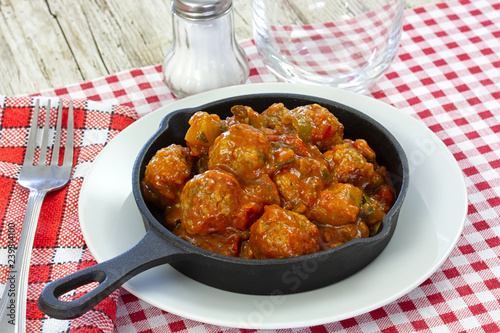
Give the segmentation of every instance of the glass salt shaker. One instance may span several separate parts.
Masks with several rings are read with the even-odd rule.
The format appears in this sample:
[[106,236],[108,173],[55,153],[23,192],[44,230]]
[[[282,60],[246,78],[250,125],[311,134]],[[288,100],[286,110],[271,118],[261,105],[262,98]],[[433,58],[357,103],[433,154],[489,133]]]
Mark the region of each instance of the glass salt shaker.
[[248,61],[245,53],[235,40],[233,19],[232,0],[172,0],[173,43],[163,63],[163,71],[164,81],[175,96],[182,97],[217,88],[244,83],[248,77],[249,73]]

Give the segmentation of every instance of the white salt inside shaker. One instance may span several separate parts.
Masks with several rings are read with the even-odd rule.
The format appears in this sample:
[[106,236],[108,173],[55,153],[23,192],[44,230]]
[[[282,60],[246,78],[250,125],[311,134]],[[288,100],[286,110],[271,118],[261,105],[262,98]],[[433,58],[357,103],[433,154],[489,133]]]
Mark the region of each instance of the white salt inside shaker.
[[217,88],[244,83],[250,74],[246,55],[235,39],[233,19],[232,0],[172,0],[173,43],[163,63],[163,69],[164,81],[175,96],[182,97]]

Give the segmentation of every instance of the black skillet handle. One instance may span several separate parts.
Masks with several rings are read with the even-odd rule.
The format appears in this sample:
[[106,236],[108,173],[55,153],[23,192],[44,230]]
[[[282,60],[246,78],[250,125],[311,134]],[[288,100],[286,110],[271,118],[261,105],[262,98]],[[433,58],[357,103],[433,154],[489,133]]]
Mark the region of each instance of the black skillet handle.
[[[77,272],[52,282],[44,288],[38,300],[38,306],[41,311],[52,317],[59,319],[70,319],[80,316],[98,304],[132,277],[152,267],[181,260],[187,260],[190,255],[167,242],[154,228],[150,227],[145,236],[132,248],[126,252],[109,260]],[[88,293],[75,300],[68,302],[57,299],[63,294],[92,282],[96,282],[100,284]]]

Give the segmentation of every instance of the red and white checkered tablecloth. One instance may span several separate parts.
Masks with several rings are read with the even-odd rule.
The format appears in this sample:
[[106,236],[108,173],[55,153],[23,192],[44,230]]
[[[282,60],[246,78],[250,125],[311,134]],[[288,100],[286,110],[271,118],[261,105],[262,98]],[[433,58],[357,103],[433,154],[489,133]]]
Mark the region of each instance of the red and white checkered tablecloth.
[[[456,159],[464,174],[468,193],[468,214],[462,235],[450,256],[432,276],[410,293],[387,305],[362,315],[336,322],[308,328],[279,330],[282,332],[400,332],[424,331],[439,332],[500,332],[500,72],[500,0],[462,0],[429,5],[406,11],[403,35],[398,56],[383,79],[369,91],[373,97],[395,106],[403,112],[421,120],[445,143]],[[161,65],[134,69],[87,82],[32,94],[104,102],[129,108],[106,111],[107,119],[120,118],[122,123],[99,123],[98,127],[115,129],[114,133],[134,120],[136,111],[139,117],[176,100],[162,81]],[[60,327],[59,332],[241,332],[246,330],[214,326],[186,319],[163,311],[148,304],[121,288],[110,299],[112,304],[103,310],[104,316],[85,317],[73,322],[65,321],[52,326],[47,324],[50,319],[35,320],[27,327],[35,332],[41,327]],[[250,61],[249,83],[276,81],[275,77],[266,70],[252,41],[244,41],[242,45]],[[65,252],[65,258],[58,259],[56,250],[52,256],[61,263],[65,259],[71,264],[92,262],[92,258],[81,239],[75,239],[75,254]],[[99,116],[99,107],[92,109],[82,105],[79,129],[84,135],[90,115]],[[87,149],[81,156],[94,156],[99,153],[82,144]],[[4,164],[0,164],[0,176],[4,176]],[[44,247],[35,250],[43,256]],[[4,149],[4,143],[0,135],[0,148]]]

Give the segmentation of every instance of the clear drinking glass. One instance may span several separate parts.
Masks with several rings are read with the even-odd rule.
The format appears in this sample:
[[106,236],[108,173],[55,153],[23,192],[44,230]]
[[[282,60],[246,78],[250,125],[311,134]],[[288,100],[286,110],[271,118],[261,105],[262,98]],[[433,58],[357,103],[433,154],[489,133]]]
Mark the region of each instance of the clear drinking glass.
[[397,53],[402,29],[404,6],[404,0],[254,0],[253,26],[255,42],[260,55],[267,68],[282,80],[288,82],[321,84],[358,92],[366,92],[368,88],[378,81],[387,70]]

